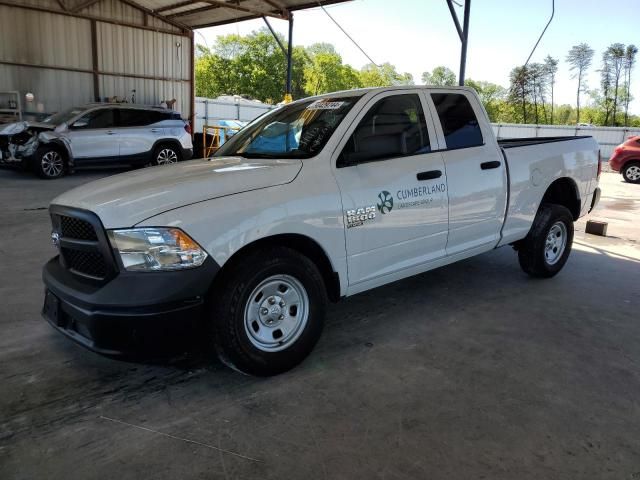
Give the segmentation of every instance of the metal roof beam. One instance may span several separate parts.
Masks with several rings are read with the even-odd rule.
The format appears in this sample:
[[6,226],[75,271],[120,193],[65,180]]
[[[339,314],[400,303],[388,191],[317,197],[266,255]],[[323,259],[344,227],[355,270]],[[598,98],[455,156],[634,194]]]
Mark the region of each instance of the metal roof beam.
[[154,9],[154,12],[158,13],[158,14],[178,8],[191,5],[198,3],[201,3],[196,0],[188,0],[173,4],[172,4],[156,9]]
[[225,8],[262,17],[263,16],[269,16],[274,18],[286,20],[289,16],[269,11],[262,11],[240,5],[240,2],[236,3],[229,3],[217,0],[198,0],[193,3],[206,3],[210,6],[185,11],[170,15],[168,17],[173,18],[213,10],[220,8]]
[[102,0],[89,0],[80,3],[70,9],[70,11],[76,13],[97,3]]
[[165,16],[160,15],[149,9],[131,0],[120,0],[120,1],[149,15],[162,21],[172,25],[186,32],[190,30],[190,27],[178,21],[174,21],[169,18]]

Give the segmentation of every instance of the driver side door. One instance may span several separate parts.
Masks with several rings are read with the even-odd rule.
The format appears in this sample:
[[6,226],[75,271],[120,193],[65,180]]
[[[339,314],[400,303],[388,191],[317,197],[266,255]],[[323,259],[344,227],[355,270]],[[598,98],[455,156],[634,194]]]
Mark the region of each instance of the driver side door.
[[420,91],[396,91],[384,92],[372,98],[359,115],[337,151],[341,152],[336,164],[335,174],[341,194],[345,218],[345,231],[350,294],[390,282],[423,271],[428,264],[445,256],[448,228],[448,204],[446,171],[438,146],[430,112]]
[[115,127],[115,109],[111,107],[94,109],[88,112],[73,123],[69,128],[69,136],[73,155],[76,162],[86,163],[98,163],[115,159],[119,156],[119,139]]

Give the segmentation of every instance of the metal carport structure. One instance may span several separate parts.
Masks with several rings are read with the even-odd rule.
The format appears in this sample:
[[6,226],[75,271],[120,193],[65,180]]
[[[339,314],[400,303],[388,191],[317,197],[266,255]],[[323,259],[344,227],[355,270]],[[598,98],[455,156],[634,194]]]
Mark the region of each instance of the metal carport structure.
[[[178,107],[187,118],[194,119],[194,29],[222,25],[240,21],[263,18],[269,27],[268,19],[273,18],[289,21],[288,47],[281,45],[288,63],[286,89],[287,96],[291,91],[291,60],[294,11],[342,3],[350,0],[311,1],[307,0],[0,0],[0,90],[16,90],[35,93],[39,110],[54,111],[79,102],[96,101],[133,92],[139,103],[154,103],[174,97],[178,100]],[[463,28],[459,23],[451,0],[447,1],[462,42],[460,81],[464,78],[470,7],[470,0],[465,1]]]

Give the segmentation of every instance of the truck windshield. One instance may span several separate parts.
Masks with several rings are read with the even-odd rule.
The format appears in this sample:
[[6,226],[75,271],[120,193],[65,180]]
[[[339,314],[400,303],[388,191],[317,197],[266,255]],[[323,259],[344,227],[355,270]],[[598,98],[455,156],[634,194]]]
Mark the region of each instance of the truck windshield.
[[44,119],[42,123],[47,123],[53,125],[59,125],[63,123],[67,122],[84,111],[85,109],[78,107],[74,107],[67,110],[60,112],[54,114]]
[[320,152],[338,126],[361,96],[352,97],[338,97],[296,102],[279,108],[252,122],[235,135],[220,148],[214,156],[230,156],[237,155],[248,158],[311,158]]

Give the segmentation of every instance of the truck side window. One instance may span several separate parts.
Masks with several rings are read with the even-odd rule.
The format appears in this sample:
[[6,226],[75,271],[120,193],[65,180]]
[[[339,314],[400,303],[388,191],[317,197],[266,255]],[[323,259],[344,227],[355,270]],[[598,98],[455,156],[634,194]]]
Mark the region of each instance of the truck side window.
[[386,97],[375,103],[360,122],[345,146],[342,154],[351,162],[362,162],[414,155],[430,152],[430,144],[424,112],[418,94],[402,94]]
[[435,93],[431,95],[435,105],[444,133],[447,149],[454,149],[465,148],[483,145],[483,139],[480,127],[475,114],[467,98],[463,94],[443,93]]

